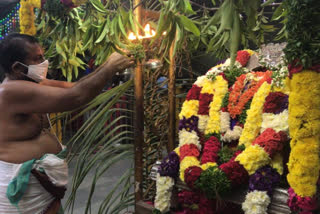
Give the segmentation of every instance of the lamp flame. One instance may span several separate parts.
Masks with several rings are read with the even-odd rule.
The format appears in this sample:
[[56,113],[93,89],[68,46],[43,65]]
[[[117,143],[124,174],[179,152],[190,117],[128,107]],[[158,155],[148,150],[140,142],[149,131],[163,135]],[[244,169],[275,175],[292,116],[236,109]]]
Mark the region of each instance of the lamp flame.
[[128,39],[131,40],[136,40],[138,38],[139,40],[143,39],[150,38],[154,37],[156,35],[156,31],[152,29],[151,30],[150,24],[146,24],[144,28],[144,36],[140,35],[138,35],[138,37],[133,34],[135,33],[130,32],[128,36]]

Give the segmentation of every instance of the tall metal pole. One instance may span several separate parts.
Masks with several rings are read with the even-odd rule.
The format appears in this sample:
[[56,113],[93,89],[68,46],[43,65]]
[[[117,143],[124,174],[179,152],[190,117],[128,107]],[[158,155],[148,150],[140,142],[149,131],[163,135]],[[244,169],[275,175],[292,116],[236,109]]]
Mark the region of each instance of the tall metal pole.
[[176,101],[175,90],[176,92],[175,83],[176,78],[175,76],[175,72],[176,68],[174,52],[174,45],[175,41],[173,41],[171,45],[169,54],[170,64],[168,76],[169,81],[168,85],[169,107],[169,120],[168,141],[167,148],[168,152],[169,152],[173,151],[175,147],[176,133]]
[[[135,159],[135,205],[139,201],[143,199],[143,191],[142,187],[143,175],[143,158],[144,136],[144,109],[143,102],[144,104],[143,85],[143,67],[141,66],[142,62],[138,62],[135,71],[134,85],[135,93],[135,122],[134,120],[135,131],[134,145]],[[142,24],[142,9],[141,0],[134,0],[134,9],[135,7],[134,14],[136,19],[138,23]],[[142,35],[141,30],[137,25],[136,27],[138,30],[138,35]]]

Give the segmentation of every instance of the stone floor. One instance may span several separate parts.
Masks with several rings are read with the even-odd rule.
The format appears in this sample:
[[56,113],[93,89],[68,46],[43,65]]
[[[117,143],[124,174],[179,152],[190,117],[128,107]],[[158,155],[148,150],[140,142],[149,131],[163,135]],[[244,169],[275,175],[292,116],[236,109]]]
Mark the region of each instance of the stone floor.
[[[120,177],[130,166],[134,161],[129,159],[125,159],[119,162],[118,162],[112,167],[100,178],[96,184],[96,190],[92,199],[91,214],[98,214],[99,207],[101,202],[108,193],[112,188],[112,187]],[[78,190],[76,197],[76,200],[73,212],[66,210],[64,214],[85,214],[86,202],[89,195],[90,188],[94,173],[94,171],[90,171],[87,177],[83,182]],[[76,161],[72,161],[69,165],[69,187],[65,197],[62,204],[65,204],[71,190],[72,178],[76,163]],[[132,213],[132,206],[124,212],[121,213]],[[112,212],[107,214],[113,214]]]

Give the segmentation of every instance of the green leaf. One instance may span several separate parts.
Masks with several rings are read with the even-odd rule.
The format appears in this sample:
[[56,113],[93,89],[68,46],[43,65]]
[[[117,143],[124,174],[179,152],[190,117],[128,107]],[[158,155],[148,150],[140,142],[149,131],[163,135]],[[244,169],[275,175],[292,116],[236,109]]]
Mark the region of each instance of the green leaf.
[[197,26],[189,19],[185,16],[183,15],[179,15],[181,16],[178,16],[183,26],[187,31],[192,32],[195,36],[199,37],[200,36],[200,32]]
[[67,57],[65,52],[63,50],[58,41],[56,43],[56,49],[59,54],[63,57],[65,61],[67,61]]
[[186,14],[191,15],[192,15],[196,14],[193,9],[191,5],[189,0],[184,0],[184,4],[185,8],[184,9]]

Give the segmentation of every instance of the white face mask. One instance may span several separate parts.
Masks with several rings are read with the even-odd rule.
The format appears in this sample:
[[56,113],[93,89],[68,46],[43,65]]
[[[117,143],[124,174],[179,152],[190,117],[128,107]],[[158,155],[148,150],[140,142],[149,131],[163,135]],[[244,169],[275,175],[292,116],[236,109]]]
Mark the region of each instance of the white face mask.
[[20,62],[17,62],[28,68],[28,73],[25,75],[32,79],[36,81],[36,82],[40,82],[44,79],[46,79],[47,74],[48,70],[49,62],[50,61],[46,60],[40,64],[34,65],[30,65],[28,66]]

